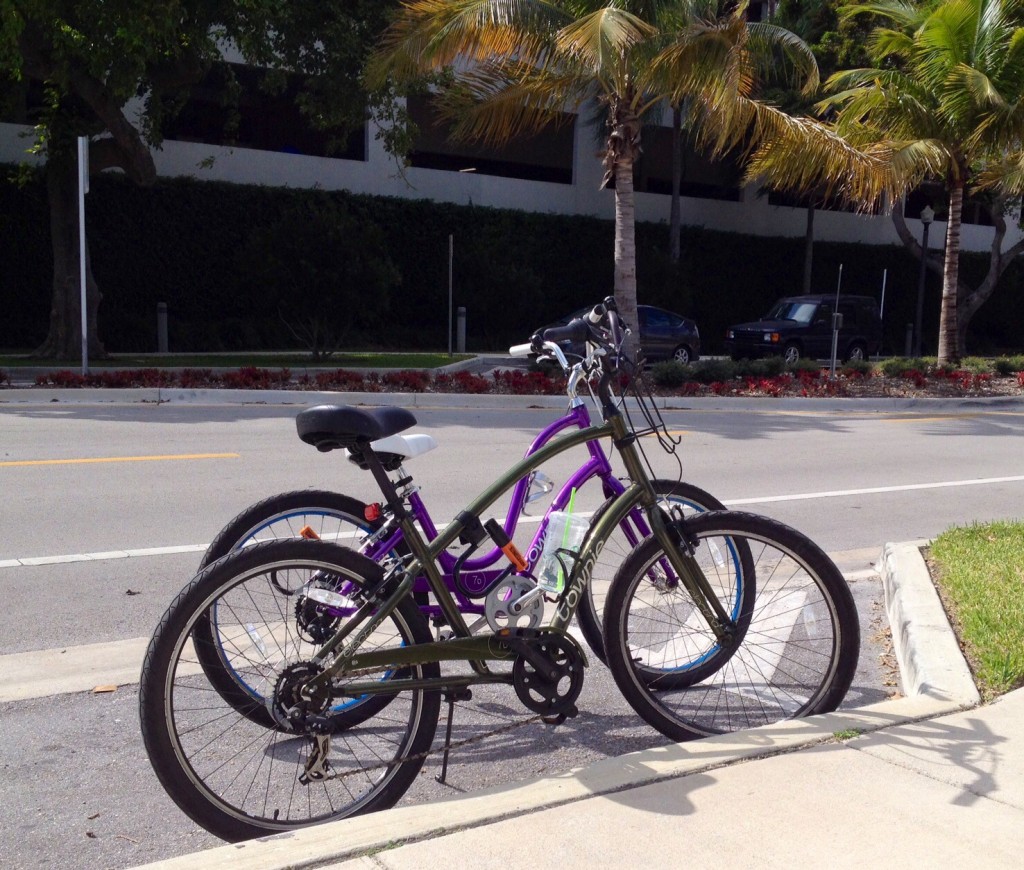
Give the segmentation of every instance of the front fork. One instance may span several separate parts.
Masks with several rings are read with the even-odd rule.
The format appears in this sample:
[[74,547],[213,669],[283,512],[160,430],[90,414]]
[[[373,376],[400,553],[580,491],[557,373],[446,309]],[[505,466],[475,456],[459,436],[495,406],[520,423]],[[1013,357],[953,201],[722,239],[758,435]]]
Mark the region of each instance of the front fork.
[[621,415],[617,413],[608,417],[612,427],[612,437],[623,460],[628,476],[633,482],[614,502],[588,533],[557,607],[552,627],[565,631],[591,578],[591,574],[601,549],[616,527],[627,520],[629,513],[638,506],[644,509],[653,535],[661,544],[670,568],[691,597],[697,609],[721,645],[727,643],[734,631],[733,623],[696,559],[692,542],[686,538],[685,529],[670,520],[660,505],[635,443],[636,436],[628,430]]

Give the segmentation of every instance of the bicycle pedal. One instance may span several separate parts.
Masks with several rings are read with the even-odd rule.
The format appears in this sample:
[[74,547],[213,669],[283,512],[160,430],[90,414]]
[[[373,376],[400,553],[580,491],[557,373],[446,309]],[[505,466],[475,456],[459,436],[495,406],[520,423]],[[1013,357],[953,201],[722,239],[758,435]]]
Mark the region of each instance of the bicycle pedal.
[[555,726],[562,724],[569,718],[575,718],[578,714],[578,709],[573,705],[566,711],[553,716],[542,716],[541,721],[545,724]]

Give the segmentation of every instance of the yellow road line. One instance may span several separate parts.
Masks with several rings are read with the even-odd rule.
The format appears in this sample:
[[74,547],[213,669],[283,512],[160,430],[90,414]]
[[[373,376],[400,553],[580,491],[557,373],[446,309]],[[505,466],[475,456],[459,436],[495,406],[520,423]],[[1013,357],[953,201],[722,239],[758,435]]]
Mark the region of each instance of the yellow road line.
[[189,460],[225,458],[240,458],[240,454],[234,453],[212,453],[204,454],[161,455],[147,456],[86,458],[12,461],[6,461],[0,462],[0,467],[29,466],[79,464],[156,461]]
[[974,413],[951,414],[927,416],[906,416],[882,417],[878,418],[883,422],[894,422],[898,423],[907,422],[930,422],[954,420],[965,420],[976,419],[980,414]]

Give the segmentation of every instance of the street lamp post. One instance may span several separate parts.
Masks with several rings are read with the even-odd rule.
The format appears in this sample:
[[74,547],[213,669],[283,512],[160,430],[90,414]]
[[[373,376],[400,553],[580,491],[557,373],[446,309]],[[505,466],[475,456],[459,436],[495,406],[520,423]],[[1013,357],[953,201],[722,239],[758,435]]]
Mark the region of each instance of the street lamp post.
[[922,351],[922,325],[924,292],[928,246],[928,239],[929,227],[934,218],[934,210],[927,205],[921,210],[920,219],[923,228],[922,241],[922,251],[919,274],[916,310],[914,347],[913,354],[915,358],[920,358]]

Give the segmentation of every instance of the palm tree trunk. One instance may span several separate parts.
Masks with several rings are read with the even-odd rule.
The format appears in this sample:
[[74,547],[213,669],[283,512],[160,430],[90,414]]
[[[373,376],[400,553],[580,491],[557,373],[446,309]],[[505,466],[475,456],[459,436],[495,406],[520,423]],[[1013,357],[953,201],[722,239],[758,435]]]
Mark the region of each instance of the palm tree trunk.
[[957,361],[960,357],[960,349],[958,344],[957,307],[959,284],[958,275],[963,193],[963,182],[959,179],[950,186],[949,211],[946,234],[945,257],[938,346],[938,364],[944,364]]
[[627,338],[627,350],[636,349],[638,334],[636,283],[635,214],[633,178],[633,158],[622,154],[615,163],[615,228],[614,251],[614,279],[613,288],[620,315],[633,331],[632,341]]

